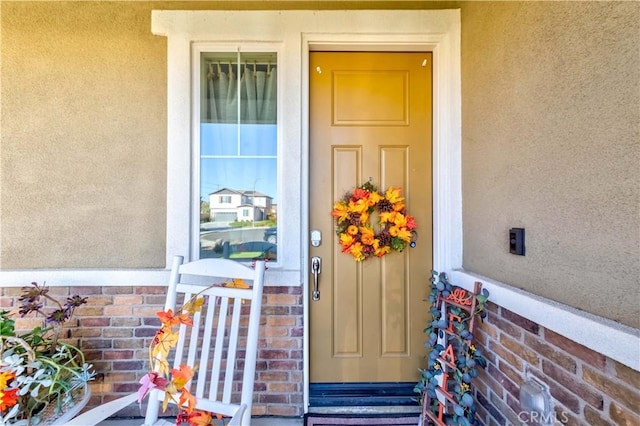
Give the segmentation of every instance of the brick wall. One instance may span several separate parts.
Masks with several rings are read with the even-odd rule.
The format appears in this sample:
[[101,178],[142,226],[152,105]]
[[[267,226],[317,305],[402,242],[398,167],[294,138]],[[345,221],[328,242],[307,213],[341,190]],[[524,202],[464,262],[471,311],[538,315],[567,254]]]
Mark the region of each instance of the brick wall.
[[[572,425],[640,425],[640,373],[540,326],[505,309],[489,303],[489,316],[479,327],[475,337],[477,345],[483,348],[489,364],[474,381],[477,393],[479,419],[486,425],[522,424],[527,417],[521,413],[518,400],[519,389],[529,373],[550,386],[557,422]],[[72,343],[78,343],[100,376],[91,384],[93,395],[90,406],[136,391],[140,377],[147,372],[148,345],[159,324],[155,314],[164,304],[164,287],[133,287],[51,287],[50,294],[64,299],[67,295],[78,294],[89,297],[89,304],[78,308],[71,330]],[[253,415],[301,416],[303,411],[302,389],[303,383],[303,330],[302,289],[298,287],[266,287],[264,293]],[[3,309],[17,310],[20,288],[2,288],[0,304]],[[23,319],[17,325],[25,329],[41,324],[41,320]],[[126,416],[140,416],[139,408],[134,406],[120,413]]]
[[[63,303],[69,295],[77,294],[88,297],[88,304],[78,308],[69,326],[70,342],[82,348],[88,362],[93,364],[98,376],[91,384],[92,396],[89,407],[135,392],[139,387],[138,381],[148,370],[148,346],[160,323],[155,313],[163,308],[165,296],[165,287],[131,287],[51,287],[49,293]],[[302,289],[298,287],[265,287],[264,291],[254,399],[253,415],[289,416],[301,416],[303,412],[302,388],[303,384],[303,330]],[[1,288],[0,308],[16,312],[16,328],[25,330],[42,324],[42,320],[30,318],[18,319],[17,310],[21,288]],[[121,416],[141,416],[140,409],[135,405],[121,412]]]
[[521,412],[519,401],[519,389],[530,374],[549,386],[555,411],[554,416],[556,424],[578,425],[640,425],[640,373],[598,353],[555,333],[508,310],[489,303],[489,315],[475,334],[476,343],[482,347],[489,363],[474,382],[478,404],[478,417],[486,425],[524,424],[526,420],[536,420]]

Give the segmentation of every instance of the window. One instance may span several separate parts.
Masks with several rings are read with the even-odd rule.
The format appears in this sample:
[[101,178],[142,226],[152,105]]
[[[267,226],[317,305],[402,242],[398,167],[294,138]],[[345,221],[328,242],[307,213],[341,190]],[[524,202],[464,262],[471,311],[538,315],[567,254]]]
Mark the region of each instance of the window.
[[198,116],[199,145],[198,143],[200,221],[199,226],[199,257],[226,257],[245,260],[267,257],[272,260],[277,260],[277,245],[267,240],[277,226],[277,169],[278,165],[277,140],[277,54],[273,52],[221,52],[201,51],[200,56],[200,98]]

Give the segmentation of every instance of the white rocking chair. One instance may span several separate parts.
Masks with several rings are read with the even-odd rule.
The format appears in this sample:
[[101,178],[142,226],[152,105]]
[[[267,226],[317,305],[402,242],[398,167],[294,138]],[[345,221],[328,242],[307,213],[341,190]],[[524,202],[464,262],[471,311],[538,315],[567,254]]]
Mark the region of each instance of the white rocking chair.
[[[184,264],[182,256],[176,256],[173,263],[164,311],[171,309],[177,316],[176,303],[184,294],[184,301],[199,293],[206,296],[202,309],[193,315],[193,327],[180,325],[178,342],[175,348],[174,368],[185,364],[197,370],[192,383],[186,386],[197,389],[190,389],[196,400],[196,409],[231,417],[228,425],[250,426],[259,329],[265,269],[265,261],[256,261],[254,269],[233,260],[207,258]],[[94,426],[139,399],[137,392],[94,408],[67,422],[69,426]],[[165,397],[165,392],[158,389],[150,390],[144,425],[172,425],[176,423],[158,419],[160,405]],[[244,356],[242,382],[236,381],[241,388],[240,402],[231,403],[235,369],[242,354]],[[240,334],[240,310],[246,300],[250,305],[249,321],[246,336]],[[234,288],[230,286],[210,286],[214,283],[221,283],[225,279],[240,279],[254,282],[251,288]],[[246,340],[246,345],[239,346]],[[219,384],[223,385],[219,391]]]

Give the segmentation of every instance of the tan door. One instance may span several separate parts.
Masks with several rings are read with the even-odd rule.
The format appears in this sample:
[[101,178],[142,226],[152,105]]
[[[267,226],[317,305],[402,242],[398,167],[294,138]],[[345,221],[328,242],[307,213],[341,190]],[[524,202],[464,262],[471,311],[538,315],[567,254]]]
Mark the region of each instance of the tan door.
[[[426,326],[428,307],[426,300],[432,263],[432,203],[431,138],[432,132],[431,55],[427,53],[312,52],[310,63],[310,228],[322,232],[322,244],[310,247],[310,254],[321,259],[321,272],[319,276],[319,301],[310,300],[310,379],[312,383],[333,382],[414,382],[420,377],[417,369],[426,366],[423,330]],[[408,213],[416,218],[418,237],[416,247],[357,262],[348,254],[342,253],[335,232],[335,222],[330,214],[333,204],[354,188],[368,180],[383,191],[390,186],[402,187]]]

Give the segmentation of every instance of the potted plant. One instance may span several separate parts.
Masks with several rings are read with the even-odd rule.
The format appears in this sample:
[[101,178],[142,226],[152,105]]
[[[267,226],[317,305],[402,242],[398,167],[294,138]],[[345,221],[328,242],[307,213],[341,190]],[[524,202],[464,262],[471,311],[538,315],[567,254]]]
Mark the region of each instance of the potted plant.
[[[28,287],[24,287],[18,311],[21,317],[31,315],[44,316],[43,326],[21,334],[17,334],[12,312],[0,310],[0,425],[19,425],[58,424],[75,415],[87,402],[89,395],[88,381],[94,377],[92,366],[87,364],[81,350],[63,339],[64,324],[73,316],[75,308],[86,303],[87,299],[76,295],[67,298],[63,305],[49,294],[49,288],[34,282]],[[45,301],[54,306],[53,310],[45,311]]]

